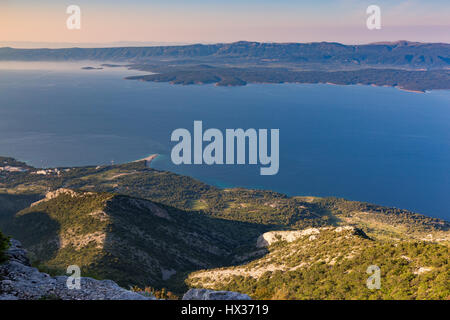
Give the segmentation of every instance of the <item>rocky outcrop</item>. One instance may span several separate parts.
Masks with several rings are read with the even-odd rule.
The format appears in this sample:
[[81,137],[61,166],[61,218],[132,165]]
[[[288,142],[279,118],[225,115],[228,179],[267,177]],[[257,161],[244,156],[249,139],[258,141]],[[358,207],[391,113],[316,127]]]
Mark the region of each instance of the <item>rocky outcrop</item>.
[[120,287],[114,282],[110,280],[103,280],[101,281],[85,277],[80,278],[80,289],[69,289],[67,283],[68,277],[64,276],[52,277],[45,273],[39,272],[39,270],[30,266],[26,250],[23,249],[19,241],[11,240],[11,245],[6,254],[9,259],[6,263],[0,265],[0,300],[23,300],[50,299],[73,300],[153,300],[156,298],[149,296],[144,296],[140,294],[126,290]]
[[262,248],[267,247],[274,243],[278,241],[285,241],[289,243],[293,242],[302,237],[309,236],[309,240],[315,240],[317,235],[326,230],[333,230],[337,233],[350,232],[351,234],[360,236],[364,238],[368,238],[368,236],[360,229],[353,226],[342,226],[338,227],[332,227],[312,228],[308,228],[303,230],[283,231],[273,231],[267,232],[258,237],[256,244],[256,248]]
[[267,247],[276,242],[281,241],[292,242],[304,236],[314,235],[320,233],[320,229],[316,228],[309,228],[304,230],[286,231],[275,231],[267,232],[263,234],[258,238],[256,243],[256,247],[260,248]]
[[205,289],[191,289],[183,295],[182,300],[252,300],[248,295],[235,292],[227,291],[217,291]]
[[41,204],[41,203],[49,201],[58,197],[61,195],[68,195],[72,197],[72,198],[79,197],[85,195],[89,195],[93,193],[89,192],[77,192],[70,189],[62,188],[61,188],[54,191],[47,192],[45,196],[45,198],[31,204],[31,207]]
[[[85,277],[80,277],[80,289],[70,289],[67,284],[69,277],[65,276],[52,277],[45,273],[40,272],[37,268],[31,267],[30,262],[27,256],[27,252],[18,240],[11,240],[10,248],[7,250],[6,254],[8,261],[0,266],[0,300],[29,300],[50,299],[73,300],[155,300],[154,296],[149,296],[126,290],[120,287],[114,282],[110,280],[97,280]],[[183,296],[183,300],[252,300],[248,295],[234,292],[224,291],[216,291],[204,289],[191,289]]]

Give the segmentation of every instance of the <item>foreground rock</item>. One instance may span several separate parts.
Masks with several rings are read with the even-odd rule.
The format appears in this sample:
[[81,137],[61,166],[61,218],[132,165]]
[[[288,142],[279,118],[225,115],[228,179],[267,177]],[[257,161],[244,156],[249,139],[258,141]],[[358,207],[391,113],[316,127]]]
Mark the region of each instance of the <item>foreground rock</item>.
[[227,291],[216,291],[205,289],[191,289],[183,296],[182,300],[252,300],[248,295],[235,292]]
[[52,277],[45,273],[39,272],[38,269],[31,267],[26,252],[22,247],[19,241],[12,240],[11,245],[7,253],[9,260],[0,266],[0,300],[22,300],[51,299],[74,300],[154,300],[154,297],[149,297],[123,289],[114,282],[109,280],[104,280],[100,281],[95,279],[82,277],[80,290],[67,288],[67,276]]

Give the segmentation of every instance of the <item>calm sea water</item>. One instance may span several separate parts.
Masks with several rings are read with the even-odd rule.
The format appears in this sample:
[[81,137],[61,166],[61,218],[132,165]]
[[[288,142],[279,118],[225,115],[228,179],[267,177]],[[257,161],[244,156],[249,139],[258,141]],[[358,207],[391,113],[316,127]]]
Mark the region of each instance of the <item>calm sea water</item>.
[[[175,171],[222,187],[237,186],[269,189],[293,195],[335,196],[409,209],[432,216],[450,219],[450,91],[438,91],[422,94],[401,91],[396,89],[364,86],[302,85],[293,84],[273,85],[251,85],[243,87],[225,88],[210,85],[196,86],[178,86],[122,80],[124,76],[140,73],[121,69],[96,70],[88,71],[79,69],[80,65],[66,66],[19,65],[23,70],[0,64],[0,155],[12,156],[38,167],[73,166],[128,162],[155,153],[163,155],[153,163],[154,168]],[[259,176],[259,166],[173,166],[170,160],[170,133],[177,128],[192,128],[194,120],[202,120],[205,128],[280,128],[280,170],[277,176]]]

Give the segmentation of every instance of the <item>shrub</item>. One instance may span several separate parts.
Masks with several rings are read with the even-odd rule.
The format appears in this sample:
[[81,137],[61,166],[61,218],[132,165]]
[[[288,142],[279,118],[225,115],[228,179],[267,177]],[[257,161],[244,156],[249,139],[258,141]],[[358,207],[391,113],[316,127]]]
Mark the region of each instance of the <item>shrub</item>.
[[9,238],[5,236],[0,232],[0,263],[5,261],[6,259],[5,252],[9,246]]

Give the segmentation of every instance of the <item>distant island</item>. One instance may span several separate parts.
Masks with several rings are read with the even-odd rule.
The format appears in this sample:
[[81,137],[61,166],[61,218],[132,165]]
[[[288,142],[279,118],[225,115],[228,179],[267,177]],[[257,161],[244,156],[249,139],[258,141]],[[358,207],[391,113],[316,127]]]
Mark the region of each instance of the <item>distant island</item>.
[[100,67],[95,67],[85,66],[87,67],[83,67],[80,69],[85,70],[101,70],[104,68]]
[[362,84],[367,85],[397,87],[404,90],[419,92],[436,89],[450,89],[450,44],[442,43],[423,43],[404,41],[375,43],[363,45],[347,45],[330,42],[304,43],[265,43],[240,41],[235,43],[201,44],[178,46],[105,48],[30,49],[0,48],[0,61],[79,61],[86,60],[106,62],[120,62],[120,64],[105,63],[99,68],[83,67],[82,70],[96,70],[106,67],[126,67],[137,70],[150,72],[153,74],[128,77],[126,79],[159,82],[169,82],[175,84],[215,84],[219,86],[242,86],[248,83],[326,83],[344,85]]
[[323,83],[341,85],[367,85],[396,87],[403,90],[418,92],[435,89],[450,89],[450,70],[413,71],[394,69],[366,69],[347,71],[295,71],[279,68],[228,68],[205,66],[204,65],[188,67],[181,66],[177,67],[153,67],[138,65],[131,67],[141,70],[152,70],[161,72],[156,74],[126,77],[126,79],[156,82],[167,82],[186,85],[195,84],[215,84],[219,86],[242,86],[248,83],[304,83],[308,84]]
[[441,69],[450,67],[450,44],[444,43],[424,43],[404,41],[376,43],[360,45],[348,45],[332,42],[298,43],[266,43],[241,41],[232,43],[205,44],[199,44],[179,46],[93,48],[37,49],[16,49],[8,47],[0,48],[0,61],[81,61],[85,60],[111,62],[144,62],[155,61],[195,63],[200,61],[233,64],[250,64],[269,65],[290,64],[299,66],[322,67],[328,69],[372,67],[392,67],[432,69]]

